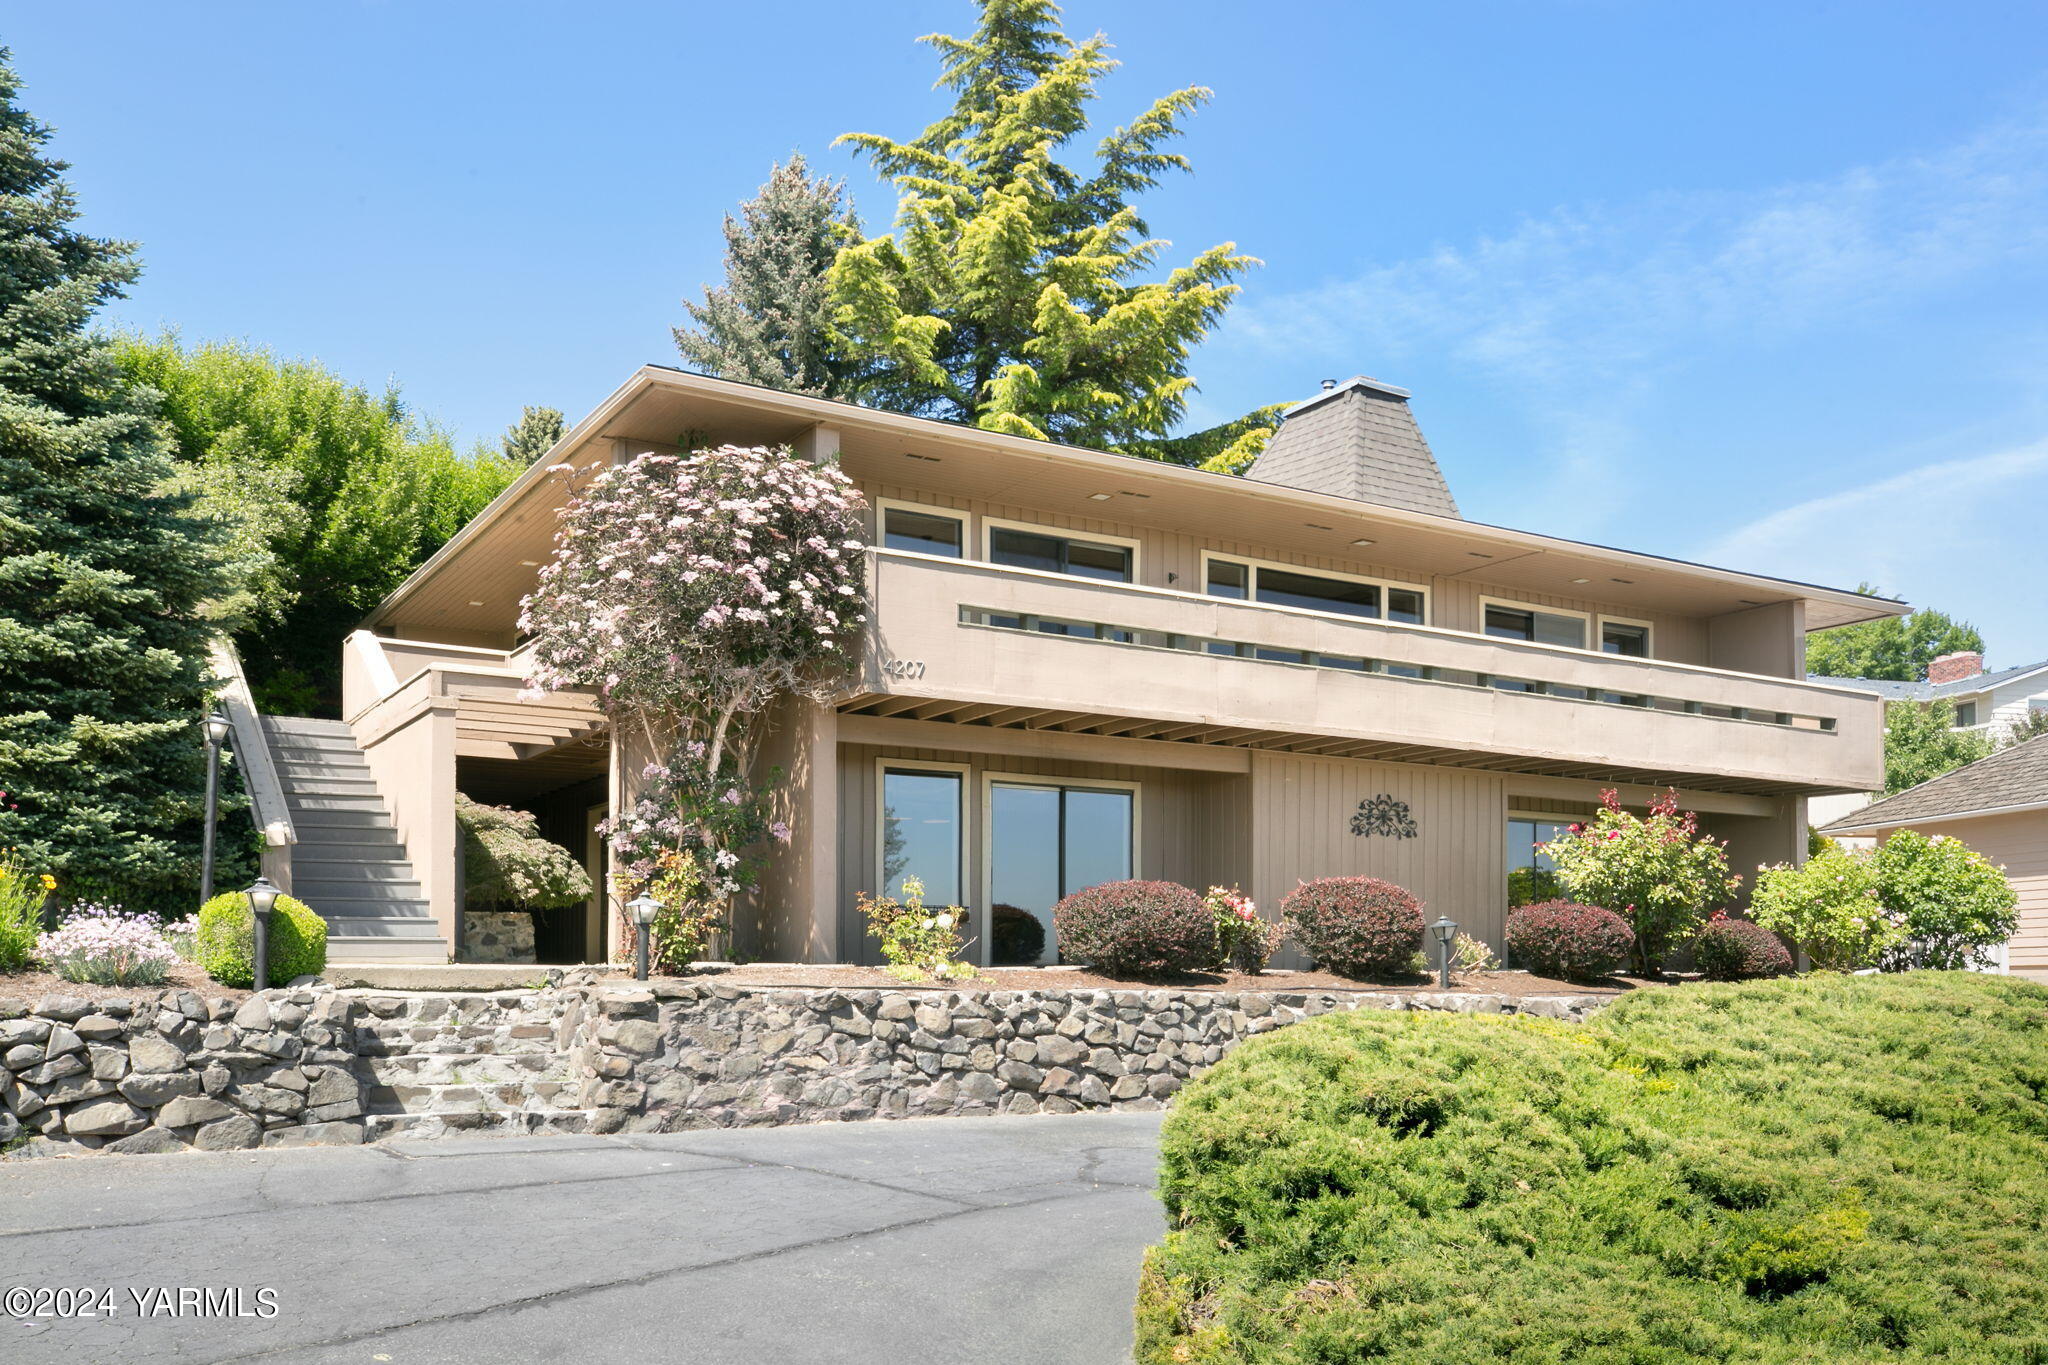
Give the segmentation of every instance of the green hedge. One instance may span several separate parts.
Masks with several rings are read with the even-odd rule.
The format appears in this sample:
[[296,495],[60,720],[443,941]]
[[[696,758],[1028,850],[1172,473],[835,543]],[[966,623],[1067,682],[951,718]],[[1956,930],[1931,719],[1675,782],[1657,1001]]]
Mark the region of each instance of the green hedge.
[[2048,988],[1994,975],[1916,973],[1883,977],[1831,976],[1638,992],[1583,1026],[1501,1017],[1363,1011],[1319,1018],[1249,1042],[1184,1091],[1163,1129],[1162,1192],[1172,1233],[1148,1255],[1137,1307],[1140,1362],[1682,1362],[2048,1361]]
[[[218,894],[200,908],[196,950],[198,964],[215,980],[232,987],[250,987],[254,979],[253,946],[253,916],[244,893],[237,891]],[[301,975],[319,975],[327,963],[327,927],[325,921],[302,902],[288,895],[278,896],[270,921],[268,971],[270,986],[284,985]]]

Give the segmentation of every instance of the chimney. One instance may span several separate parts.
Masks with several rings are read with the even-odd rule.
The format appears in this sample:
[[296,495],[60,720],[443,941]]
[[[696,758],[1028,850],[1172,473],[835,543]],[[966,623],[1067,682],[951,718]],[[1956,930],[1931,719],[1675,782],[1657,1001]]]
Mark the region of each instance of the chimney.
[[1931,686],[1961,681],[1976,676],[1984,671],[1982,654],[1975,651],[1960,651],[1938,657],[1931,661],[1928,668],[1927,681]]
[[1409,391],[1359,375],[1343,382],[1324,380],[1319,394],[1287,410],[1276,433],[1245,475],[1250,479],[1338,497],[1452,517],[1460,514],[1427,443],[1408,407]]

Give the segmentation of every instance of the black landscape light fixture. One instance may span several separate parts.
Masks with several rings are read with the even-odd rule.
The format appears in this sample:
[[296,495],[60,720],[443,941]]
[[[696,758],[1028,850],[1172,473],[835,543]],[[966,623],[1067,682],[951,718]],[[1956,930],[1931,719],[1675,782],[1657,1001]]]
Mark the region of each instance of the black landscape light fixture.
[[1451,985],[1450,970],[1451,949],[1458,931],[1458,923],[1447,916],[1443,916],[1428,926],[1428,931],[1437,944],[1439,963],[1439,983],[1441,989],[1449,989]]
[[212,898],[214,886],[220,755],[230,731],[230,722],[225,715],[215,710],[207,716],[203,724],[207,758],[202,857],[201,905]]
[[269,932],[271,917],[281,890],[265,876],[260,876],[245,892],[252,913],[253,925],[253,989],[260,991],[268,987]]
[[661,901],[644,892],[626,903],[626,908],[636,929],[636,980],[647,981],[649,974],[649,941],[653,924],[661,906]]

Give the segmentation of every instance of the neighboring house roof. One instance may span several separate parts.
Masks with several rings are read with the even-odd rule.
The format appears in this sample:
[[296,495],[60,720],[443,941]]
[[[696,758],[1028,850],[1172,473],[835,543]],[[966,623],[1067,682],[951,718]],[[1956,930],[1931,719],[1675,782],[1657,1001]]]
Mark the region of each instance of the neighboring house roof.
[[1287,410],[1277,432],[1247,472],[1250,479],[1375,504],[1452,517],[1460,515],[1440,469],[1408,405],[1408,391],[1359,375]]
[[1928,701],[1983,692],[2003,684],[2037,673],[2048,674],[2048,659],[2012,668],[1982,673],[1943,684],[1931,684],[1924,681],[1906,681],[1809,675],[1810,681],[1872,692],[1891,700],[1919,700]]
[[1854,834],[1969,816],[2048,808],[2048,735],[2016,745],[1865,807],[1822,828],[1823,834]]

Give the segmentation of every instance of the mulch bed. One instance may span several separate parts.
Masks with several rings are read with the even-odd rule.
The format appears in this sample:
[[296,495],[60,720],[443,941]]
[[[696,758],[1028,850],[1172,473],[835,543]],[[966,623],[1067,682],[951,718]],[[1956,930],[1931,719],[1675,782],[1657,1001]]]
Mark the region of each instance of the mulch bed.
[[[662,979],[694,984],[724,983],[743,986],[858,989],[942,989],[968,992],[1047,990],[1147,990],[1160,989],[1282,993],[1314,991],[1437,992],[1436,978],[1406,977],[1383,981],[1360,981],[1321,971],[1265,971],[1252,976],[1234,971],[1192,974],[1146,981],[1107,977],[1081,969],[1060,967],[988,968],[972,979],[906,984],[875,967],[786,964],[751,964],[706,969],[688,976]],[[1674,984],[1674,980],[1610,977],[1593,984],[1568,982],[1517,971],[1454,974],[1453,992],[1520,997],[1558,995],[1615,995],[1642,987]],[[627,974],[588,968],[596,976],[612,979]]]
[[37,971],[0,974],[0,1000],[20,1001],[31,1007],[44,996],[67,996],[93,1001],[108,999],[125,999],[136,1003],[155,1002],[167,995],[189,990],[205,999],[225,998],[236,1003],[247,998],[250,991],[224,986],[212,980],[196,965],[181,962],[169,970],[165,984],[149,986],[120,986],[73,982],[52,973]]

